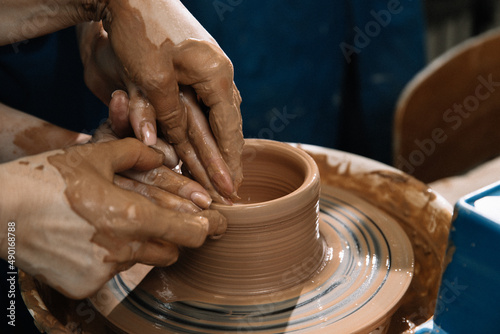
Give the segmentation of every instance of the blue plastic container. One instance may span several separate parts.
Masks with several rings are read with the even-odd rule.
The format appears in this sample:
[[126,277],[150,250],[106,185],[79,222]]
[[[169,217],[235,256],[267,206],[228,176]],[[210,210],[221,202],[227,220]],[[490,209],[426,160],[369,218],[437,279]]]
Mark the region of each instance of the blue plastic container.
[[417,334],[434,333],[456,334],[463,333],[500,333],[500,181],[468,195],[459,200],[455,206],[452,225],[449,238],[449,257],[451,261],[446,268],[442,278],[433,319],[420,326],[416,332]]

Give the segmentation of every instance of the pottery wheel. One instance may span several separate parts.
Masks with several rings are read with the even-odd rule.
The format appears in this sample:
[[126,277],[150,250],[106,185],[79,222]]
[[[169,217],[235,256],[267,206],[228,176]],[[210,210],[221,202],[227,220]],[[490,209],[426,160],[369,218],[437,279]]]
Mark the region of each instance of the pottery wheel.
[[[248,297],[248,303],[236,303],[222,296],[214,303],[199,302],[195,299],[171,302],[162,301],[158,296],[163,294],[168,298],[168,289],[152,291],[140,285],[136,287],[128,286],[119,273],[106,285],[113,295],[107,297],[122,301],[106,318],[114,328],[128,333],[313,333],[335,332],[344,333],[382,331],[409,286],[413,272],[413,255],[411,245],[406,235],[396,222],[382,211],[344,190],[322,185],[320,200],[320,232],[326,244],[326,264],[306,282],[297,287],[257,297]],[[156,267],[149,275],[148,280],[161,280],[169,272]],[[196,297],[197,291],[193,288],[190,294]],[[297,266],[308,266],[304,263]]]

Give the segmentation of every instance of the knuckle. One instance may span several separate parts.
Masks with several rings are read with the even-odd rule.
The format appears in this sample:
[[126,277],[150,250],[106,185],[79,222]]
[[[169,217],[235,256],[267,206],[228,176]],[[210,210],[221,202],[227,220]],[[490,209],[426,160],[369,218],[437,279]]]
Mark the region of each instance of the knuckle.
[[179,124],[179,122],[184,122],[187,120],[186,113],[180,106],[180,104],[175,105],[172,109],[159,114],[158,117],[159,120],[164,122],[167,126],[172,127]]
[[147,77],[148,79],[144,82],[145,87],[149,90],[156,90],[154,89],[160,90],[165,88],[169,83],[172,79],[172,76],[167,72],[163,70],[155,70],[157,71],[150,72]]

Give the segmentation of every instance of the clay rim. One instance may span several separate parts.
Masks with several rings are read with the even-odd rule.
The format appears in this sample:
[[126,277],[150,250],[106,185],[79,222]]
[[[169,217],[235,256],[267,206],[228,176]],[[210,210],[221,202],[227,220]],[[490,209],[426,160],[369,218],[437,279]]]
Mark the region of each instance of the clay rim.
[[228,205],[215,202],[211,204],[211,209],[219,210],[219,209],[227,212],[238,211],[243,209],[248,210],[252,210],[273,205],[278,205],[283,202],[290,201],[294,197],[303,192],[312,191],[312,188],[316,186],[320,183],[319,169],[314,160],[307,152],[302,149],[289,144],[265,139],[245,139],[244,151],[246,149],[253,148],[257,150],[265,150],[281,152],[287,151],[302,163],[301,167],[305,175],[304,179],[301,185],[291,192],[283,196],[270,200],[253,203],[238,203],[238,205]]

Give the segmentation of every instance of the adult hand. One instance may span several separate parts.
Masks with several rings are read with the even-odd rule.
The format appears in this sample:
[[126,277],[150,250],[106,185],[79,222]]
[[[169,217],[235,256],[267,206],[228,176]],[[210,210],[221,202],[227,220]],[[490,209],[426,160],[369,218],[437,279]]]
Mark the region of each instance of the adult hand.
[[[219,168],[206,170],[213,185],[222,196],[228,198],[234,197],[242,180],[241,157],[243,139],[239,106],[242,101],[233,81],[233,69],[230,61],[213,39],[178,0],[151,1],[123,0],[110,1],[104,12],[103,21],[107,33],[102,30],[96,34],[96,25],[89,25],[81,31],[88,37],[81,38],[82,56],[86,68],[92,68],[98,72],[105,73],[106,80],[101,80],[102,75],[86,75],[88,85],[107,104],[114,89],[126,90],[130,99],[130,120],[136,136],[149,145],[156,141],[156,119],[166,138],[176,149],[182,160],[182,150],[190,140],[186,102],[179,93],[179,85],[191,86],[200,100],[208,109],[210,128],[214,135],[216,144],[229,171],[229,176]],[[200,152],[206,152],[204,148],[191,143]],[[110,67],[118,71],[109,71]],[[93,84],[92,79],[100,83]],[[122,74],[119,69],[126,69]]]
[[[113,184],[114,174],[128,170],[146,171],[163,164],[164,155],[131,138],[102,143],[82,145],[22,158],[0,165],[1,203],[0,222],[15,222],[16,233],[16,265],[32,275],[42,280],[71,298],[83,298],[92,294],[116,273],[138,262],[159,266],[166,266],[176,261],[178,254],[177,246],[198,247],[203,243],[207,235],[218,235],[224,232],[226,224],[224,218],[214,210],[192,214],[166,209],[133,192],[121,189]],[[1,256],[6,259],[7,239],[2,233],[0,240]]]

